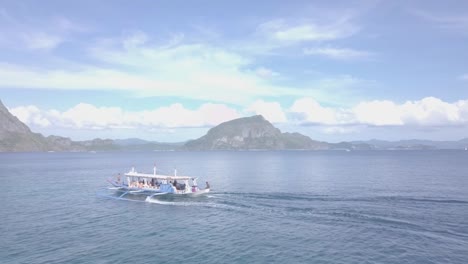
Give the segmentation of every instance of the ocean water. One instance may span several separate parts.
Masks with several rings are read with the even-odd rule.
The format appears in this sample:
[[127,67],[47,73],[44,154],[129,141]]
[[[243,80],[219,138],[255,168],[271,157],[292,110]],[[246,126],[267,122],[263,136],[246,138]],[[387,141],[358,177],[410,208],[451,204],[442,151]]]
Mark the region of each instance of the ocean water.
[[[359,151],[353,152],[331,151],[278,151],[274,152],[148,152],[106,153],[0,153],[0,263],[291,263],[468,263],[468,151]],[[160,171],[172,171],[176,166],[179,175],[198,176],[200,183],[209,180],[214,192],[204,196],[191,198],[169,196],[158,198],[154,203],[116,200],[106,197],[107,178],[135,166],[137,170],[151,172],[155,161]]]

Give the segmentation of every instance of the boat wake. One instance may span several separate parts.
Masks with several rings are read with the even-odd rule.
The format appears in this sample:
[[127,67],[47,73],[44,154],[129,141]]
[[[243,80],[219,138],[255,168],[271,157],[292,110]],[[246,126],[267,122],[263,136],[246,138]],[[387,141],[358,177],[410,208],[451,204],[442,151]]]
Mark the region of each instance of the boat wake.
[[[120,192],[114,190],[114,194],[103,197],[115,199],[142,202],[162,206],[196,207],[205,210],[220,210],[229,213],[241,214],[253,216],[270,217],[274,219],[292,219],[300,221],[313,221],[318,224],[329,225],[348,223],[359,225],[363,223],[378,226],[384,225],[394,229],[408,229],[414,232],[430,232],[450,236],[454,239],[468,237],[468,233],[464,231],[440,228],[427,229],[420,219],[412,217],[411,210],[425,210],[429,211],[440,206],[440,202],[450,207],[454,210],[464,210],[468,201],[435,197],[387,196],[353,196],[321,195],[306,193],[261,193],[211,192],[205,195],[197,196],[184,196],[167,194],[154,196],[139,194],[130,194],[124,197],[119,196]],[[398,213],[380,209],[381,208],[398,208]]]
[[206,204],[205,203],[197,202],[178,201],[166,201],[156,198],[149,198],[149,197],[144,201],[148,203],[163,205],[178,206],[191,206],[189,207],[196,206],[206,206]]

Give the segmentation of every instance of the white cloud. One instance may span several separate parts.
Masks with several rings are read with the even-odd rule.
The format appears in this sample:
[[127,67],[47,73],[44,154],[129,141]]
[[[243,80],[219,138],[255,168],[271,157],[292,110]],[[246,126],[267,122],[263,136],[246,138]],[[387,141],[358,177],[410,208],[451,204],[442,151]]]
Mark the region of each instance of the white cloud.
[[390,101],[383,100],[385,101],[376,101],[364,102],[360,103],[351,110],[355,118],[357,123],[373,125],[379,126],[380,125],[403,125],[401,107]]
[[264,118],[273,123],[278,123],[285,122],[287,121],[286,116],[280,104],[276,102],[266,102],[262,100],[257,100],[246,109],[247,112],[252,112],[258,115],[262,115]]
[[459,125],[468,125],[468,100],[462,100],[452,103],[448,103],[433,97],[427,97],[417,101],[408,101],[402,104],[397,104],[390,101],[375,101],[359,103],[352,111],[358,123],[378,126],[387,125],[392,125],[399,126],[403,125],[420,126],[436,126]]
[[29,125],[44,127],[84,129],[111,129],[118,128],[139,129],[144,128],[148,129],[161,128],[194,127],[198,127],[215,126],[222,122],[241,117],[237,111],[222,104],[217,104],[207,103],[194,110],[188,109],[180,104],[175,104],[150,110],[140,111],[126,111],[118,107],[97,107],[93,105],[85,103],[81,103],[63,112],[55,110],[42,110],[34,106],[21,106],[10,109],[11,113],[18,117],[21,121]]
[[11,15],[4,9],[0,9],[0,44],[3,48],[16,49],[35,51],[50,51],[61,45],[65,41],[70,40],[70,36],[74,33],[90,31],[88,29],[71,21],[64,17],[54,17],[45,19],[37,20],[31,17],[20,17]]
[[138,32],[134,32],[128,36],[124,39],[123,40],[123,47],[125,47],[127,49],[137,48],[142,45],[146,43],[149,39],[149,38],[146,33],[145,33],[141,31],[136,31]]
[[29,124],[31,124],[42,127],[48,127],[52,123],[41,113],[40,109],[35,106],[31,105],[27,106],[22,106],[11,109],[9,109],[10,112],[23,122]]
[[63,42],[64,40],[63,38],[57,35],[54,35],[41,32],[36,32],[38,33],[28,33],[22,34],[22,38],[27,48],[33,50],[50,50],[55,48]]
[[[419,126],[423,127],[448,126],[468,125],[468,100],[462,100],[452,103],[445,102],[437,98],[431,97],[427,97],[420,100],[414,101],[410,101],[400,104],[391,101],[385,100],[363,101],[348,109],[324,107],[311,98],[303,98],[295,101],[288,111],[296,120],[300,124],[312,124],[338,127],[359,125],[382,126]],[[329,131],[339,131],[334,128]]]
[[459,33],[466,34],[468,29],[468,14],[437,14],[433,13],[423,10],[411,10],[412,14],[420,18],[433,23],[437,27],[441,29],[453,31]]
[[239,102],[247,100],[252,97],[280,92],[286,90],[271,85],[263,78],[257,76],[255,72],[241,69],[249,64],[249,60],[242,56],[214,47],[200,44],[168,46],[159,46],[143,45],[147,41],[145,35],[137,34],[122,40],[119,47],[105,45],[97,47],[92,50],[93,57],[109,64],[105,68],[83,65],[72,70],[63,69],[51,70],[46,70],[9,64],[0,64],[0,86],[6,87],[29,88],[92,90],[128,90],[140,95],[151,96],[179,96],[197,99],[222,101],[227,102]]
[[349,91],[368,85],[369,81],[358,79],[349,75],[330,77],[315,80],[308,84],[306,88],[275,85],[276,77],[280,74],[265,68],[259,68],[252,70],[247,60],[240,56],[211,47],[180,45],[160,51],[140,49],[127,53],[107,53],[103,52],[100,56],[114,66],[104,68],[85,65],[73,65],[73,69],[53,69],[34,67],[26,67],[14,64],[0,63],[0,88],[33,89],[74,90],[128,91],[132,95],[140,97],[165,96],[170,96],[241,105],[245,106],[258,98],[287,96],[302,97],[307,96],[330,102],[334,102],[346,99],[349,103],[352,96]]
[[328,57],[334,59],[342,60],[359,59],[368,58],[372,56],[372,53],[366,51],[362,51],[346,48],[335,48],[328,47],[324,48],[305,48],[303,51],[305,55],[320,55]]
[[89,52],[94,59],[106,63],[101,67],[73,64],[73,69],[68,69],[62,65],[59,69],[50,69],[27,67],[19,65],[0,63],[0,87],[76,90],[127,90],[138,96],[174,96],[195,99],[240,104],[244,104],[263,96],[281,96],[285,95],[302,96],[315,91],[275,85],[271,77],[279,74],[265,68],[258,68],[252,71],[253,62],[251,58],[237,53],[214,46],[203,44],[181,44],[171,40],[167,43],[155,46],[144,33],[138,32],[117,41],[115,40],[102,41]]
[[61,16],[57,17],[56,17],[50,22],[47,24],[52,24],[56,26],[56,30],[63,33],[70,32],[91,32],[92,30],[91,28],[84,25],[80,23],[80,24],[70,20],[65,17]]
[[271,78],[279,75],[278,73],[273,71],[270,69],[264,67],[260,67],[255,70],[255,71],[258,76],[264,78]]
[[49,110],[44,110],[34,106],[18,106],[9,110],[22,121],[29,125],[42,128],[101,129],[143,129],[149,131],[153,129],[164,129],[196,127],[209,127],[217,125],[223,122],[254,113],[263,115],[269,122],[297,125],[311,125],[319,127],[325,134],[349,133],[354,132],[365,126],[380,126],[419,127],[424,128],[454,126],[468,126],[468,100],[461,100],[453,103],[449,103],[433,97],[428,97],[415,101],[408,101],[401,104],[386,100],[363,101],[352,107],[348,108],[324,107],[312,98],[302,98],[295,101],[290,108],[285,109],[277,102],[266,102],[258,99],[242,112],[222,104],[205,103],[195,109],[189,109],[178,103],[150,110],[136,111],[128,111],[118,107],[99,107],[89,104],[81,103],[65,111]]
[[109,127],[113,128],[118,127],[125,127],[131,118],[118,107],[96,107],[90,104],[80,103],[74,107],[61,113],[53,110],[45,113],[56,120],[60,126],[78,128],[104,128]]
[[405,124],[434,126],[457,125],[467,124],[468,120],[468,100],[461,100],[454,103],[448,103],[433,97],[427,97],[417,101],[409,101],[400,106],[401,113],[401,117],[404,123]]
[[289,110],[291,113],[295,114],[296,118],[300,120],[301,123],[316,124],[330,125],[339,123],[337,110],[331,108],[323,107],[317,102],[312,98],[303,98],[295,101]]
[[359,31],[359,28],[350,21],[348,17],[344,17],[342,18],[330,23],[323,23],[303,22],[298,23],[288,22],[281,19],[277,20],[273,20],[260,24],[257,30],[260,34],[264,35],[269,38],[274,40],[293,43],[305,41],[324,41],[345,38],[353,35]]
[[[282,74],[257,64],[255,54],[227,45],[214,45],[185,39],[184,34],[173,34],[164,39],[151,37],[144,32],[136,30],[132,32],[125,32],[122,37],[96,40],[86,44],[83,56],[88,56],[79,62],[50,56],[41,63],[41,67],[37,67],[37,61],[33,61],[33,65],[0,62],[0,88],[78,90],[124,90],[135,96],[170,96],[225,103],[235,104],[244,106],[262,97],[300,96],[312,96],[323,100],[331,94],[327,85],[334,82],[342,92],[349,83],[344,83],[341,76],[325,79],[306,84],[313,89],[304,89],[304,84],[290,84],[294,82],[280,82],[278,77]],[[65,41],[69,41],[72,36],[66,32],[79,33],[85,30],[62,17],[54,29],[37,30],[33,31],[21,30],[24,39],[29,39],[28,48],[39,50],[52,50]],[[338,100],[335,93],[332,100]],[[3,32],[0,29],[0,39]],[[336,26],[324,26],[333,28]],[[23,25],[17,26],[22,29]]]

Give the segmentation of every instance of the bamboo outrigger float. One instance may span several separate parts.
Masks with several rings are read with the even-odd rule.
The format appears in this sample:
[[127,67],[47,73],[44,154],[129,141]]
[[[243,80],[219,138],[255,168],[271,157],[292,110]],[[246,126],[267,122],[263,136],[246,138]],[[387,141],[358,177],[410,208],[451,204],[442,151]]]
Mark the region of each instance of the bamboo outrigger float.
[[140,194],[147,195],[146,200],[158,195],[170,194],[181,195],[197,195],[207,193],[210,191],[210,187],[207,181],[204,189],[199,189],[197,182],[197,178],[186,176],[177,176],[177,171],[175,170],[173,176],[169,175],[156,174],[156,167],[154,167],[153,174],[141,173],[137,172],[134,167],[133,169],[122,176],[120,174],[113,178],[108,179],[108,182],[114,186],[109,189],[115,189],[120,191],[123,193],[117,198],[123,198],[128,194]]

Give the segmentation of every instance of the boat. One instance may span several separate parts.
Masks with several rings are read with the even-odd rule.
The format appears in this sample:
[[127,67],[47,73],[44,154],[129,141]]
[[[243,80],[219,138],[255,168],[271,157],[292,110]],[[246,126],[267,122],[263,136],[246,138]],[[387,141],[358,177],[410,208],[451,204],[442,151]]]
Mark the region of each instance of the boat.
[[168,194],[179,195],[198,195],[210,192],[210,186],[207,181],[204,189],[199,188],[197,182],[197,178],[188,176],[177,176],[177,170],[174,170],[174,175],[164,175],[156,173],[156,167],[154,167],[152,174],[148,173],[141,173],[136,171],[134,167],[128,172],[123,174],[123,177],[120,173],[116,176],[108,179],[108,182],[113,186],[108,189],[116,190],[122,193],[117,198],[123,198],[129,194],[136,194],[147,195],[146,199],[147,201],[158,195],[164,195]]

